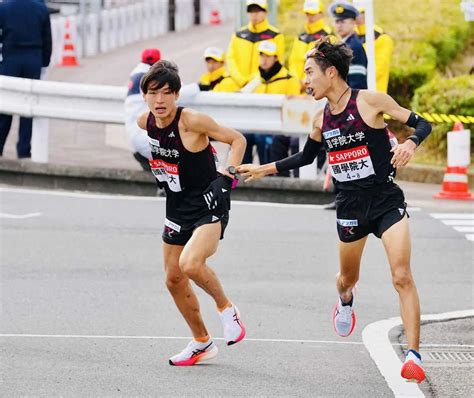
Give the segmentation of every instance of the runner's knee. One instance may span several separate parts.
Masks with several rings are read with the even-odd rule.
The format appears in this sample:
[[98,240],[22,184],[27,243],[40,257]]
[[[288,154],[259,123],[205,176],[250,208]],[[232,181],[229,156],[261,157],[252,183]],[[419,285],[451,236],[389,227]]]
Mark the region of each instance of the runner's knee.
[[181,273],[177,273],[173,272],[174,273],[167,274],[166,277],[166,285],[169,291],[172,292],[176,291],[180,289],[187,283],[188,279],[185,275]]
[[402,269],[398,269],[400,270],[395,270],[392,274],[392,281],[393,285],[397,291],[409,288],[413,285],[413,279],[411,274],[410,271]]
[[184,274],[191,279],[194,279],[198,274],[201,267],[203,263],[203,260],[199,258],[191,256],[187,256],[180,258],[179,265],[180,268],[183,273]]

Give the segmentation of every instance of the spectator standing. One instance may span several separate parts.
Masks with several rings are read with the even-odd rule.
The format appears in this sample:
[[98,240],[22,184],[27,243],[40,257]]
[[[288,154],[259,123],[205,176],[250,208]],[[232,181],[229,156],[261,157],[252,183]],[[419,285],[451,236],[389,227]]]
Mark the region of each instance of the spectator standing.
[[207,47],[203,54],[206,65],[207,72],[201,76],[199,83],[200,90],[203,91],[226,92],[235,92],[241,88],[236,81],[232,78],[226,70],[224,65],[225,59],[224,53],[222,49],[215,47]]
[[[277,48],[277,44],[272,41],[261,41],[258,48],[259,54],[259,74],[241,91],[262,94],[273,94],[296,95],[300,95],[300,82],[298,78],[290,74],[288,70],[279,62]],[[271,140],[271,136],[259,134],[246,134],[247,142],[247,148],[244,157],[244,163],[252,162],[252,144],[257,145],[257,150],[261,164],[288,156],[290,147],[293,154],[299,151],[299,142],[298,137],[292,137],[281,135],[274,135]],[[278,174],[281,176],[289,176],[289,171]]]
[[324,18],[325,17],[323,7],[319,0],[309,1],[304,1],[303,12],[305,13],[306,19],[304,30],[295,40],[288,60],[288,64],[290,73],[300,79],[302,91],[305,91],[304,78],[304,65],[306,60],[305,56],[308,51],[314,47],[314,42],[322,37],[332,34],[332,29],[326,25]]
[[341,40],[353,51],[353,57],[350,66],[347,81],[350,87],[354,89],[367,89],[367,57],[361,41],[358,37],[356,31],[356,19],[360,12],[351,4],[344,2],[335,2],[330,6],[329,10],[332,17],[334,19],[335,29]]
[[259,61],[258,45],[261,41],[268,40],[273,40],[277,45],[277,50],[279,62],[283,65],[285,50],[284,37],[277,28],[273,27],[269,22],[267,18],[268,5],[267,0],[247,0],[247,12],[249,16],[249,24],[243,27],[232,35],[227,54],[227,66],[230,74],[242,88],[253,77],[258,73]]
[[[52,42],[49,12],[42,0],[8,0],[0,3],[0,29],[2,33],[0,37],[1,42],[0,75],[32,79],[40,79],[42,67],[47,67],[50,62],[52,47]],[[16,146],[18,158],[31,158],[32,118],[20,117],[19,138]],[[0,114],[0,156],[3,155],[3,149],[11,127],[12,115]]]
[[[392,37],[383,31],[383,29],[376,25],[374,25],[374,40],[375,61],[376,83],[376,91],[387,93],[388,87],[390,67],[393,52],[394,44]],[[356,19],[356,32],[364,47],[366,50],[365,36],[366,32],[365,17],[365,9],[361,7],[358,8],[360,14]]]

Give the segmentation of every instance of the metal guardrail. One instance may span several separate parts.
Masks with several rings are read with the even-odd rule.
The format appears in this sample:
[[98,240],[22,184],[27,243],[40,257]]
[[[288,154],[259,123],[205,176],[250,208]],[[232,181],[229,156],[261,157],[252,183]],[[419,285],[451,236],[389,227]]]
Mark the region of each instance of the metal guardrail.
[[[35,129],[35,125],[46,118],[118,124],[124,124],[124,102],[127,90],[125,87],[58,82],[24,79],[5,76],[0,76],[0,113],[14,114],[35,118],[32,141],[32,161],[48,162],[48,138],[47,127]],[[228,93],[199,92],[194,95],[186,95],[186,100],[180,100],[180,104],[208,114],[219,123],[236,129],[245,133],[257,133],[299,135],[301,148],[311,128],[312,116],[316,110],[323,105],[324,101],[315,101],[308,97],[287,97],[283,95]],[[300,177],[314,179],[316,167],[308,166],[300,169]]]
[[[46,81],[0,76],[0,112],[24,116],[120,124],[124,123],[123,105],[127,89],[123,87]],[[311,128],[311,114],[324,103],[300,97],[287,97],[282,95],[201,92],[182,100],[181,104],[206,113],[215,118],[217,122],[244,132],[265,133],[308,134]]]

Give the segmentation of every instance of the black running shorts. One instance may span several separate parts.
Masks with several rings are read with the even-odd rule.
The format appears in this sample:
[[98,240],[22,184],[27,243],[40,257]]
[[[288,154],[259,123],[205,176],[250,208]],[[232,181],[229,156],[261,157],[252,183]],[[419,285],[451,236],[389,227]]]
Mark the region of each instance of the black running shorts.
[[163,241],[168,244],[183,246],[189,241],[195,229],[203,225],[212,223],[221,222],[222,229],[221,230],[221,241],[224,237],[224,232],[229,220],[229,214],[228,212],[220,216],[209,214],[200,218],[193,223],[186,223],[186,225],[181,224],[179,221],[173,221],[167,218],[166,217],[162,237]]
[[392,183],[388,183],[373,188],[362,190],[342,190],[337,194],[336,199],[337,228],[339,239],[343,242],[354,242],[372,233],[377,237],[381,239],[382,234],[393,225],[402,219],[405,215],[409,216],[406,210],[406,205],[403,192],[398,185]]

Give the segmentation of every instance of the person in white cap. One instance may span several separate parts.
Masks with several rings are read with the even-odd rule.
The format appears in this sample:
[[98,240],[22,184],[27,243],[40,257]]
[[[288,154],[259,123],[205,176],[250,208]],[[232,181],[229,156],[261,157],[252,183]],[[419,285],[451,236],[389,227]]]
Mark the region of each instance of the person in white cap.
[[248,26],[244,26],[234,33],[229,44],[227,54],[227,65],[230,75],[236,80],[240,87],[242,87],[249,82],[252,77],[258,72],[259,63],[258,46],[261,41],[268,40],[272,40],[276,43],[279,62],[284,64],[285,48],[284,37],[276,27],[270,25],[267,18],[268,4],[266,0],[247,0],[247,11],[249,18]]
[[314,42],[322,37],[332,34],[332,30],[325,22],[324,8],[320,1],[316,0],[308,0],[304,2],[303,11],[306,17],[306,21],[304,25],[304,31],[296,37],[288,61],[289,72],[300,79],[303,92],[305,88],[304,81],[304,74],[305,54],[314,46]]
[[[277,45],[274,41],[269,40],[260,42],[258,47],[259,55],[259,72],[251,82],[242,89],[243,92],[249,92],[261,94],[269,94],[300,95],[300,83],[298,78],[294,76],[279,62],[277,49]],[[289,136],[277,135],[272,136],[259,134],[246,134],[247,146],[243,162],[252,162],[252,154],[253,144],[257,145],[257,150],[261,164],[270,161],[279,159],[288,155],[290,147],[293,154],[299,151],[298,136],[291,140]],[[278,175],[289,176],[289,172],[285,172]]]
[[199,86],[201,91],[228,92],[236,92],[240,88],[236,81],[229,75],[225,68],[224,62],[225,60],[224,53],[222,49],[215,47],[209,47],[205,49],[203,56],[206,64],[207,72],[200,77]]

